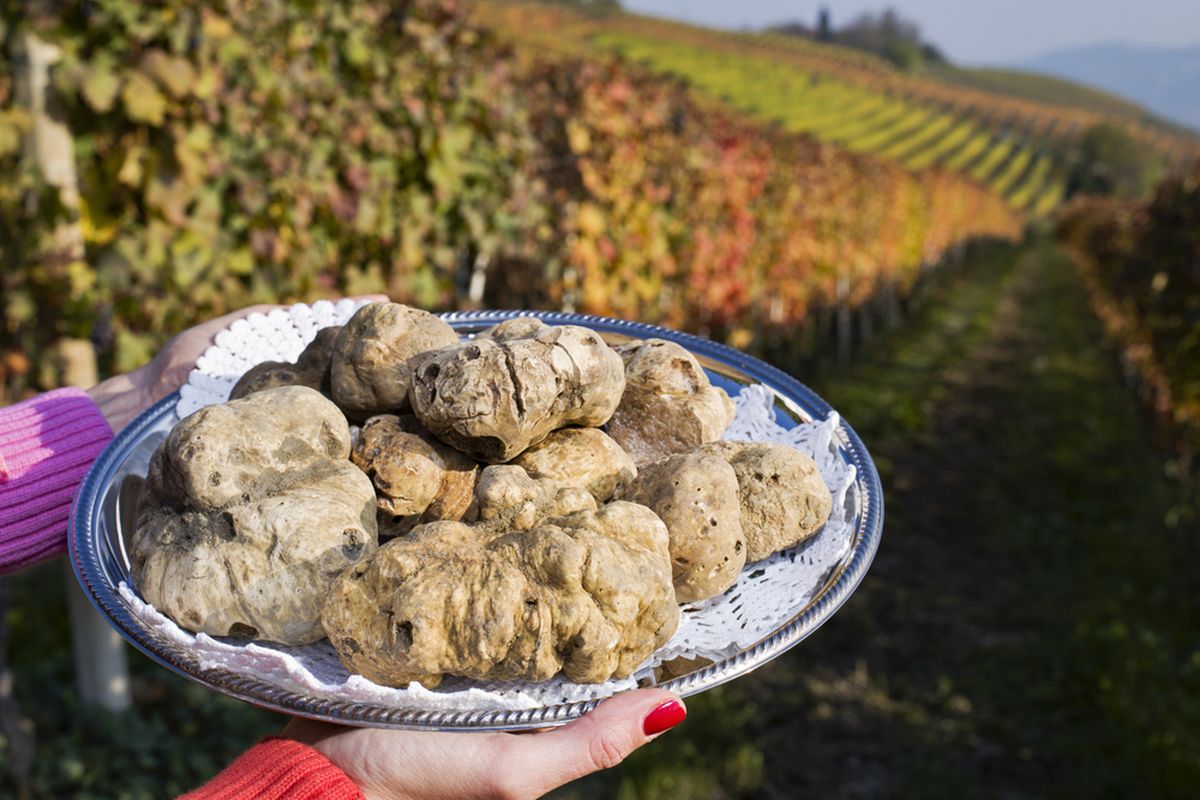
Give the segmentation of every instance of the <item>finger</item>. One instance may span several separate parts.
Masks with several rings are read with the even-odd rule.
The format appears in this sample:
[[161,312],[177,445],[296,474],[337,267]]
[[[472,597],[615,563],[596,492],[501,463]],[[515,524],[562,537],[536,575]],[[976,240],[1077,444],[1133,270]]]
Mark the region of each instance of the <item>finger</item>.
[[521,765],[521,784],[539,795],[585,775],[615,766],[635,750],[659,734],[683,721],[687,712],[681,700],[669,692],[659,689],[644,689],[620,694],[603,702],[591,713],[559,729],[532,736],[512,737],[507,747],[511,749],[505,762]]

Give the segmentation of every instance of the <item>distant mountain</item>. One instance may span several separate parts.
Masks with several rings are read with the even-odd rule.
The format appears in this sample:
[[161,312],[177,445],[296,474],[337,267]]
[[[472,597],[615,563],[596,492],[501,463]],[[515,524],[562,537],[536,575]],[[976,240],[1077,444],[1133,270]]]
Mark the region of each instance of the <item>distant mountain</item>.
[[1049,53],[1019,65],[1025,69],[1044,72],[1097,86],[1131,99],[1157,114],[1200,131],[1200,44],[1178,48],[1160,48],[1112,43]]

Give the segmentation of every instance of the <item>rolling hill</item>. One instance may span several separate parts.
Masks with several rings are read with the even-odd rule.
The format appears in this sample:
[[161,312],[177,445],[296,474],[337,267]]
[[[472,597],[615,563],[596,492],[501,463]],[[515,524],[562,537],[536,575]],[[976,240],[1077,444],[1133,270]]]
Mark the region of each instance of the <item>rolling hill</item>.
[[659,72],[678,76],[706,95],[792,131],[897,162],[914,171],[938,165],[967,175],[1002,195],[1014,208],[1039,217],[1055,209],[1065,196],[1074,143],[1088,128],[1101,122],[1115,123],[1156,154],[1164,168],[1174,168],[1200,156],[1200,136],[1157,120],[1136,105],[1104,93],[1053,79],[992,71],[943,68],[923,75],[901,72],[882,59],[851,49],[773,33],[733,33],[625,13],[584,14],[557,6],[487,2],[478,7],[484,20],[517,43],[584,54],[616,53]]

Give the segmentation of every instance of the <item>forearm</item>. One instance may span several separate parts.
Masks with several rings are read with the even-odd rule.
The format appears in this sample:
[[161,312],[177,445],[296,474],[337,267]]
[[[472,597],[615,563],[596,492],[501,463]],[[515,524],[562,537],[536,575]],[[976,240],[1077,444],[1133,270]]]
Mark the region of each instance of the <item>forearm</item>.
[[78,389],[59,389],[6,408],[0,408],[0,573],[16,570],[62,553],[66,547],[66,529],[71,501],[77,487],[90,466],[112,437],[112,430],[100,408],[86,393]]
[[362,794],[345,773],[312,747],[290,739],[269,738],[251,748],[205,785],[183,796],[179,800],[316,800],[362,800]]

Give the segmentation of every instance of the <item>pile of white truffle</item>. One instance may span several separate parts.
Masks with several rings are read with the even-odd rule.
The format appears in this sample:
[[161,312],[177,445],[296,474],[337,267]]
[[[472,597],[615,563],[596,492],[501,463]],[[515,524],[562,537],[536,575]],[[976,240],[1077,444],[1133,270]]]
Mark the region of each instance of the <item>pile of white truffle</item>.
[[813,536],[830,515],[831,496],[810,458],[784,445],[720,441],[734,414],[734,404],[684,348],[663,340],[637,341],[614,348],[589,329],[517,317],[461,342],[451,327],[431,314],[395,303],[365,305],[344,326],[322,330],[294,364],[262,363],[243,375],[226,404],[204,408],[178,423],[152,458],[132,542],[132,576],[143,597],[184,628],[216,635],[240,635],[296,646],[328,637],[347,668],[383,685],[436,684],[446,675],[495,680],[545,680],[557,674],[581,683],[626,677],[677,630],[680,604],[708,599],[733,586],[744,566]]

